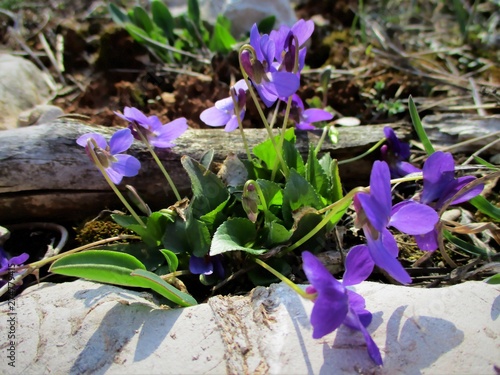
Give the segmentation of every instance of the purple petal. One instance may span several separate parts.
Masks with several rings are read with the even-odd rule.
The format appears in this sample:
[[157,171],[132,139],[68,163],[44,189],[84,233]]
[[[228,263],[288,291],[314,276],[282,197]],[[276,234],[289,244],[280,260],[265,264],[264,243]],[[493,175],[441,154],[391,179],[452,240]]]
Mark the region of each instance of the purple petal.
[[388,217],[392,204],[391,192],[390,177],[390,173],[389,168],[386,162],[380,161],[375,161],[373,165],[370,177],[370,195],[376,198],[387,213]]
[[398,161],[400,162],[396,162],[394,169],[395,169],[397,177],[403,177],[409,174],[421,172],[421,170],[410,163],[402,161]]
[[345,262],[345,272],[343,276],[343,281],[342,283],[344,286],[355,285],[360,283],[368,278],[372,272],[374,267],[374,262],[366,245],[359,245],[352,248],[347,255]]
[[119,116],[126,119],[131,122],[135,122],[143,124],[147,124],[148,122],[148,117],[142,112],[136,108],[134,107],[125,107],[124,110],[124,116]]
[[174,145],[173,141],[183,134],[188,128],[187,121],[185,118],[179,118],[162,126],[157,133],[155,138],[150,140],[151,145],[155,147],[162,148],[166,148],[173,147]]
[[[407,272],[393,254],[395,246],[397,250],[397,245],[391,233],[387,230],[376,240],[372,239],[369,235],[370,234],[365,232],[367,239],[368,247],[372,258],[377,266],[386,271],[389,275],[402,284],[407,284],[411,283],[411,279]],[[387,250],[386,246],[390,247]]]
[[[444,192],[442,198],[438,202],[438,206],[442,205],[449,199],[450,199],[469,183],[476,180],[476,178],[472,176],[465,176],[459,178],[455,180],[453,184],[450,184]],[[449,203],[454,205],[465,202],[475,197],[481,193],[484,188],[484,183],[477,186],[464,193],[459,195],[454,201]]]
[[193,255],[192,255],[189,260],[189,269],[192,274],[200,274],[209,275],[213,273],[213,265],[209,257],[197,257]]
[[133,142],[133,137],[130,129],[126,128],[116,131],[111,138],[109,143],[110,147],[110,153],[113,155],[118,154],[124,152],[129,149]]
[[436,223],[438,222],[439,218],[434,209],[426,205],[415,202],[409,202],[409,203],[392,212],[394,212],[390,220],[389,225],[394,227],[404,233],[412,235],[423,234],[433,230]]
[[83,147],[87,147],[88,139],[92,138],[93,139],[94,139],[99,148],[104,149],[106,149],[107,145],[107,141],[106,140],[101,134],[93,133],[88,133],[81,136],[76,140],[77,144]]
[[299,47],[301,46],[309,39],[312,34],[314,30],[314,22],[311,20],[306,21],[302,19],[300,19],[292,26],[291,30],[295,36],[296,36],[299,42]]
[[346,317],[348,310],[348,303],[347,296],[344,294],[338,298],[331,298],[331,296],[321,294],[320,292],[317,299],[315,300],[313,309],[311,315],[310,321],[313,328],[313,338],[318,339],[332,332],[340,326]]
[[270,107],[271,106],[275,103],[278,98],[278,96],[268,91],[268,87],[267,87],[262,84],[258,85],[254,85],[260,97],[266,106],[266,107]]
[[236,115],[232,115],[230,119],[227,123],[224,130],[227,132],[231,132],[237,129],[239,125],[238,122]]
[[417,235],[415,237],[416,242],[421,251],[432,251],[436,250],[439,246],[438,239],[438,233],[436,229],[434,229],[428,233]]
[[109,167],[114,171],[122,176],[128,177],[132,177],[137,175],[140,169],[141,165],[138,159],[130,155],[120,154],[114,156],[118,160]]
[[272,73],[267,73],[267,77],[270,82],[262,81],[268,91],[280,97],[288,97],[292,95],[296,92],[300,85],[300,78],[296,75],[292,73],[286,72],[276,72]]
[[215,107],[211,107],[206,109],[200,114],[200,118],[206,125],[211,126],[225,126],[231,117],[231,114],[223,111]]
[[24,253],[21,254],[13,257],[9,259],[8,264],[11,265],[16,265],[18,266],[24,264],[28,259],[30,254]]
[[367,218],[373,227],[379,232],[386,228],[389,222],[390,218],[390,209],[382,205],[380,200],[370,194],[362,193],[358,193],[356,196]]
[[115,185],[119,185],[121,182],[123,178],[123,175],[120,173],[116,171],[111,167],[105,168],[106,175],[110,178],[110,179]]
[[423,191],[421,197],[421,202],[427,204],[437,200],[441,197],[443,191],[454,179],[454,162],[451,154],[438,151],[433,153],[424,164],[423,169]]
[[318,128],[313,125],[309,123],[304,122],[300,122],[295,125],[295,128],[299,130],[317,130]]
[[368,352],[371,359],[379,366],[383,365],[383,363],[379,348],[378,347],[371,337],[371,336],[362,323],[356,313],[350,310],[347,315],[347,319],[350,327],[356,327],[355,329],[360,331],[363,335],[366,343]]
[[256,56],[257,60],[262,61],[264,60],[264,58],[260,48],[260,41],[261,37],[258,29],[257,24],[254,23],[250,31],[250,44],[254,49],[256,53]]
[[313,108],[311,108],[304,111],[301,116],[303,121],[306,122],[310,123],[322,121],[327,121],[332,119],[333,115],[325,110]]
[[240,90],[248,91],[248,87],[246,82],[244,79],[240,79],[240,80],[236,82],[233,86],[233,88],[237,93]]
[[[365,300],[362,296],[355,292],[351,290],[347,290],[348,297],[349,301],[349,305],[350,309],[356,313],[363,326],[367,327],[371,323],[372,319],[372,314],[366,309],[366,305]],[[348,324],[350,323],[347,318],[343,323],[356,330],[356,327],[352,327]]]

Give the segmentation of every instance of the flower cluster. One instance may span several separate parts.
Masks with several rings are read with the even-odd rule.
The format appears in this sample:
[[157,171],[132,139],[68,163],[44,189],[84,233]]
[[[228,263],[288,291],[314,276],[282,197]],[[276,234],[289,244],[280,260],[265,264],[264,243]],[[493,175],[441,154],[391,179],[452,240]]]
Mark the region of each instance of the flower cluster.
[[[278,100],[286,101],[292,95],[292,105],[290,111],[290,118],[295,121],[297,129],[304,130],[317,129],[311,124],[315,122],[331,120],[333,114],[321,109],[305,109],[302,101],[296,92],[300,84],[300,73],[305,63],[306,49],[305,45],[314,30],[314,22],[301,20],[291,27],[283,25],[269,34],[261,35],[255,23],[252,28],[250,34],[250,44],[243,48],[240,55],[242,69],[266,106],[270,107]],[[249,89],[247,81],[243,79],[235,83],[230,89],[230,97],[217,101],[214,107],[209,108],[202,112],[200,119],[209,126],[225,126],[225,131],[229,132],[235,130],[238,126],[238,121],[242,121],[245,114],[247,93]]]

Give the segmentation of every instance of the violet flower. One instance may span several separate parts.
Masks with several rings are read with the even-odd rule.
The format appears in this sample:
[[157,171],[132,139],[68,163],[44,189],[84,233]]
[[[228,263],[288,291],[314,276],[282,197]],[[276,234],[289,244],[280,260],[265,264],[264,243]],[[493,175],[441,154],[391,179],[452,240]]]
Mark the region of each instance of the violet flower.
[[356,223],[357,227],[362,227],[367,240],[367,245],[359,245],[356,251],[360,252],[359,258],[373,266],[376,265],[386,271],[389,275],[402,284],[411,283],[411,278],[397,259],[398,249],[396,241],[387,227],[392,226],[404,233],[415,235],[427,233],[433,229],[438,220],[438,216],[433,209],[425,205],[410,200],[404,205],[392,208],[390,177],[390,172],[387,163],[375,160],[370,177],[370,193],[357,193],[354,198],[354,206],[357,213]]
[[300,130],[313,130],[318,129],[311,123],[322,121],[327,121],[332,119],[333,115],[325,110],[314,108],[310,108],[305,111],[303,102],[297,94],[293,94],[292,103],[290,111],[290,116],[296,123],[296,128]]
[[[115,114],[129,122],[129,127],[135,139],[142,141],[140,136],[136,131],[140,131],[141,133],[153,147],[162,148],[170,148],[176,145],[172,142],[184,133],[188,129],[187,120],[184,118],[179,118],[166,124],[162,124],[159,118],[154,115],[149,117],[145,115],[139,110],[133,107],[125,107],[123,115],[117,112]],[[138,127],[134,126],[135,123]]]
[[77,139],[77,144],[85,148],[92,162],[94,161],[90,153],[88,140],[92,138],[97,145],[97,147],[91,142],[90,144],[108,176],[114,184],[119,184],[124,176],[129,177],[136,176],[141,166],[140,162],[133,156],[121,154],[129,149],[133,142],[133,136],[129,128],[119,130],[112,136],[108,145],[107,141],[102,135],[95,133],[84,134]]
[[382,160],[386,161],[389,165],[392,178],[398,178],[403,177],[411,173],[420,172],[420,170],[407,161],[410,156],[410,145],[407,143],[400,142],[392,128],[387,126],[388,127],[384,127],[384,133],[387,140],[387,144],[381,147],[381,152]]
[[[438,151],[431,154],[424,164],[423,169],[423,190],[420,196],[420,202],[434,208],[437,212],[460,191],[465,186],[476,179],[474,176],[465,176],[458,178],[454,178],[455,170],[453,156],[449,153]],[[434,228],[425,234],[415,236],[417,244],[422,251],[432,251],[437,249],[439,245],[438,240],[438,230]],[[454,205],[465,202],[480,194],[485,185],[481,184],[458,196],[448,204]]]
[[214,273],[219,278],[223,278],[225,273],[222,263],[222,255],[211,256],[207,254],[206,256],[202,257],[197,257],[192,255],[189,260],[189,269],[192,274],[197,274],[210,275]]
[[238,104],[239,115],[241,120],[243,120],[246,109],[246,92],[248,88],[246,83],[243,79],[235,83],[235,84],[231,89],[231,96],[217,101],[213,107],[206,109],[201,113],[200,118],[204,123],[210,126],[225,126],[225,132],[231,132],[238,128],[238,120],[234,102],[236,100]]
[[5,251],[1,245],[0,248],[0,288],[8,282],[2,279],[1,280],[1,275],[9,271],[10,266],[20,266],[24,264],[29,258],[29,254],[23,253],[17,256],[11,257],[9,258],[8,254]]
[[344,278],[343,282],[340,282],[333,277],[326,268],[314,255],[305,250],[302,254],[304,272],[312,286],[307,287],[306,292],[309,294],[317,294],[311,316],[311,324],[313,327],[313,338],[317,339],[332,332],[342,324],[344,324],[352,329],[360,331],[363,335],[367,345],[368,352],[372,360],[378,365],[382,365],[382,358],[379,350],[366,328],[371,323],[372,315],[369,311],[365,309],[365,301],[363,297],[353,291],[345,288],[355,282],[363,281],[367,270],[361,269],[351,271],[351,279]]
[[274,58],[276,51],[276,46],[274,41],[266,34],[260,35],[256,24],[254,24],[250,33],[250,44],[255,52],[255,56],[252,56],[248,50],[244,50],[240,55],[242,67],[252,82],[259,95],[266,106],[269,107],[275,103],[278,98],[288,97],[296,92],[300,84],[300,78],[295,74],[288,72],[282,72],[278,70],[274,63]]
[[303,46],[311,36],[314,30],[314,23],[312,20],[306,21],[302,19],[296,22],[291,28],[285,25],[280,26],[278,30],[271,31],[270,35],[270,39],[274,41],[276,47],[275,52],[275,59],[280,65],[278,70],[286,70],[284,71],[292,72],[295,66],[295,50],[297,47],[294,43],[295,37],[297,38],[299,51],[298,72],[301,71],[305,63],[306,48]]

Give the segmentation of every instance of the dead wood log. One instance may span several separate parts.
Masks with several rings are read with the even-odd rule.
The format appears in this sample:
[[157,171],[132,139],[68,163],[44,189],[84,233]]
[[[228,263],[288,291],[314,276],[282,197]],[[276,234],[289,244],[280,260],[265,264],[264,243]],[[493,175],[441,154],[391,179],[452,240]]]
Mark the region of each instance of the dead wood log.
[[[90,126],[79,122],[59,120],[53,123],[0,132],[0,223],[5,224],[22,221],[53,220],[72,222],[95,215],[105,208],[121,208],[121,205],[99,172],[89,160],[84,151],[75,141],[79,136],[88,132],[100,132],[108,138],[115,129],[98,126]],[[238,132],[226,133],[220,129],[200,130],[191,129],[176,141],[177,146],[169,150],[158,150],[158,154],[182,194],[189,197],[189,180],[180,163],[181,156],[186,155],[199,159],[206,150],[215,149],[214,162],[222,162],[230,151],[245,159],[244,147]],[[121,185],[131,184],[153,209],[167,207],[175,202],[166,182],[144,146],[135,141],[130,152],[142,162],[140,174],[133,178],[125,178]],[[332,157],[342,160],[359,155],[383,137],[383,126],[364,126],[352,128],[339,128],[339,144],[324,143],[322,153],[330,152]],[[348,187],[367,183],[373,157],[344,165],[341,169],[341,178]],[[297,132],[297,146],[302,155],[307,155],[309,142],[317,143],[321,132]],[[246,134],[251,147],[266,139],[268,133],[263,129],[247,129]]]

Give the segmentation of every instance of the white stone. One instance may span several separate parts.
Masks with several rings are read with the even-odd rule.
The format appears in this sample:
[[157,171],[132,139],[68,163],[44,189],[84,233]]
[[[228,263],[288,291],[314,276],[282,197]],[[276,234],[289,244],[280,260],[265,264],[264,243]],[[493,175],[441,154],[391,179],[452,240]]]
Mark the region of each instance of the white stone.
[[[7,329],[2,329],[0,367],[2,374],[225,374],[351,374],[355,373],[402,374],[495,374],[494,365],[500,365],[500,287],[480,282],[469,282],[451,287],[438,289],[422,289],[365,282],[355,288],[366,298],[368,308],[375,316],[368,330],[381,350],[385,365],[378,369],[370,360],[361,334],[344,327],[319,340],[312,339],[309,318],[314,303],[302,299],[284,284],[276,284],[268,288],[257,288],[245,297],[213,297],[208,303],[189,308],[169,310],[158,308],[147,294],[80,280],[61,284],[42,283],[30,288],[14,300],[15,307],[6,302],[0,304],[1,327],[9,327],[8,319],[14,316],[17,323],[15,331],[15,368],[9,367]],[[15,315],[9,315],[9,306],[14,308]]]
[[16,127],[17,119],[19,114],[24,111],[32,108],[39,104],[44,104],[48,99],[50,95],[50,87],[47,83],[44,73],[39,70],[33,63],[26,59],[8,54],[0,54],[0,130],[7,129],[11,129]]

